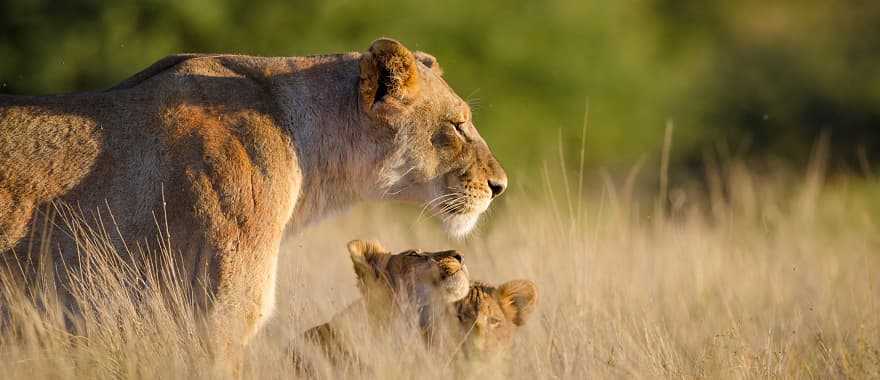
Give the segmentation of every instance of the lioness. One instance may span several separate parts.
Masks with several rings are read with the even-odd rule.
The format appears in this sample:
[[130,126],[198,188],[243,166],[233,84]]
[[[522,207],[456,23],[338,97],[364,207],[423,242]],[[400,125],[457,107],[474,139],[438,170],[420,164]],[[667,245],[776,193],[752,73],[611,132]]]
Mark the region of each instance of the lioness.
[[365,53],[277,58],[226,55],[192,54],[168,56],[107,91],[48,96],[0,96],[0,265],[18,265],[36,247],[44,247],[68,266],[77,261],[76,231],[65,231],[64,224],[51,220],[52,210],[63,204],[83,215],[80,221],[114,221],[107,229],[120,253],[131,247],[156,245],[157,224],[168,230],[179,277],[190,283],[201,310],[209,311],[210,327],[245,343],[274,309],[277,253],[286,224],[293,232],[359,200],[391,199],[425,203],[441,216],[452,235],[466,235],[489,205],[507,186],[506,174],[476,130],[469,107],[443,80],[441,69],[432,55],[411,51],[395,40],[377,39]]
[[[424,253],[412,249],[397,255],[389,254],[379,243],[354,241],[348,247],[363,298],[337,314],[328,322],[308,330],[303,334],[307,341],[317,346],[331,363],[341,365],[358,365],[353,335],[363,335],[364,331],[354,331],[353,327],[366,325],[392,333],[389,329],[402,325],[395,318],[408,311],[418,315],[418,324],[408,324],[418,327],[429,345],[443,345],[448,352],[461,353],[466,360],[484,361],[497,357],[508,349],[518,327],[524,325],[537,304],[538,294],[534,283],[527,280],[513,280],[496,287],[481,282],[461,283],[467,280],[466,269],[461,262],[461,255],[455,251]],[[301,357],[295,355],[296,364],[308,370]]]

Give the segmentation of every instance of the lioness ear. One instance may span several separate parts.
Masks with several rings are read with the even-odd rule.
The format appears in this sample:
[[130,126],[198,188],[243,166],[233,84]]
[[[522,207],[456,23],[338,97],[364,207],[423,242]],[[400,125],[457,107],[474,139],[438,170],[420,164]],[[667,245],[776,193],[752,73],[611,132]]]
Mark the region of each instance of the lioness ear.
[[368,51],[361,56],[360,63],[360,71],[359,94],[361,106],[368,113],[386,120],[398,112],[403,111],[419,92],[419,77],[416,59],[412,52],[400,43],[394,40],[386,38],[380,38],[372,43]]
[[536,285],[532,281],[524,280],[513,280],[501,285],[498,289],[500,306],[506,317],[518,326],[524,325],[537,303],[538,297]]
[[383,262],[382,255],[387,255],[389,254],[380,243],[373,241],[353,240],[346,245],[357,276],[359,280],[366,280],[375,278],[378,270],[377,265]]
[[415,51],[414,54],[417,60],[418,60],[424,65],[432,70],[436,74],[439,76],[443,76],[443,71],[439,64],[437,60],[433,55],[419,51]]

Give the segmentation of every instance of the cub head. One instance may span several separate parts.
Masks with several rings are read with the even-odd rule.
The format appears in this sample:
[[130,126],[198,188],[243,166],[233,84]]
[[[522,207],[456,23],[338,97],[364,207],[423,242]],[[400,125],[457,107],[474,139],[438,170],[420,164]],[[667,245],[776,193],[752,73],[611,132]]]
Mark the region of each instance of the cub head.
[[463,354],[470,359],[477,359],[491,357],[502,352],[509,347],[517,329],[526,323],[537,302],[537,288],[533,282],[526,280],[513,280],[496,287],[476,282],[471,285],[469,293],[465,297],[454,304],[457,318],[457,325],[453,329],[454,335],[461,344]]
[[470,108],[445,82],[439,65],[434,57],[420,52],[412,52],[397,41],[383,38],[373,42],[369,50],[360,57],[359,101],[361,109],[375,127],[393,136],[393,143],[380,171],[380,195],[406,201],[422,203],[443,221],[448,232],[454,236],[463,236],[472,230],[481,214],[488,208],[492,200],[503,192],[507,186],[507,176],[474,125]]
[[[370,313],[375,316],[394,311],[402,307],[413,307],[421,313],[431,312],[430,307],[437,305],[448,305],[467,296],[469,289],[469,279],[466,267],[462,261],[462,257],[457,251],[424,252],[411,250],[396,254],[391,254],[378,243],[370,241],[354,240],[347,245],[358,281],[358,285]],[[420,321],[426,317],[420,315]]]

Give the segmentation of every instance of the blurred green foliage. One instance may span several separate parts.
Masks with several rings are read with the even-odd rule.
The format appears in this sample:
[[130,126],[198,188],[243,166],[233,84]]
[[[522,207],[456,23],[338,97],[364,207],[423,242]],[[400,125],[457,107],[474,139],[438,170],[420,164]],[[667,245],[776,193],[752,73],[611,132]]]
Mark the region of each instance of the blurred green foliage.
[[222,52],[261,55],[297,55],[364,50],[374,38],[387,35],[438,57],[453,88],[476,105],[476,124],[511,173],[535,171],[562,146],[575,167],[587,103],[590,111],[586,158],[588,165],[613,167],[633,164],[640,156],[656,157],[667,119],[675,122],[673,157],[679,168],[695,168],[708,148],[751,157],[782,158],[798,164],[809,156],[810,148],[821,131],[830,132],[834,162],[859,170],[880,157],[880,3],[857,0],[829,2],[819,0],[710,2],[692,0],[578,1],[523,2],[519,1],[369,2],[339,1],[231,1],[77,1],[13,0],[0,3],[0,93],[41,94],[106,88],[168,54],[183,52]]

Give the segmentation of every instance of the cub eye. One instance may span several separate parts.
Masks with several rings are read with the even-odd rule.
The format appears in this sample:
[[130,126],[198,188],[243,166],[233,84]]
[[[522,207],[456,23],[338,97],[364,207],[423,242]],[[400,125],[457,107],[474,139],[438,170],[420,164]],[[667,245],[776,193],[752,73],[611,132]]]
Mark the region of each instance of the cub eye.
[[491,317],[488,322],[489,322],[490,326],[494,327],[498,327],[501,323],[501,321],[499,318]]

